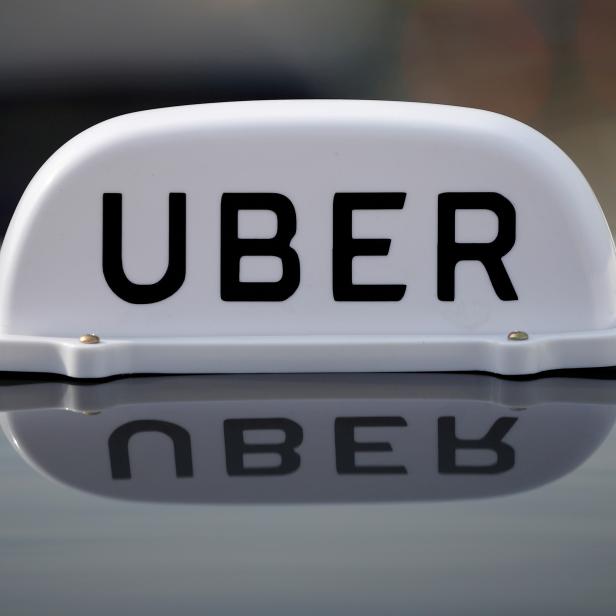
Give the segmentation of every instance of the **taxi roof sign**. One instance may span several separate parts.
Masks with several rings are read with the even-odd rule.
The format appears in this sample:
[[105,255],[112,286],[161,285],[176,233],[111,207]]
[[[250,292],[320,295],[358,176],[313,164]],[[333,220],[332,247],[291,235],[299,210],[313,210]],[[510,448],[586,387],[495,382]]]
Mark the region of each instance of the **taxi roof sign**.
[[427,104],[367,101],[265,101],[200,105],[139,112],[106,121],[75,137],[50,158],[30,183],[13,217],[0,254],[0,370],[58,373],[78,377],[100,377],[128,373],[483,370],[503,374],[527,374],[553,369],[616,365],[616,262],[612,237],[597,200],[580,171],[557,146],[532,129],[512,119],[484,111]]

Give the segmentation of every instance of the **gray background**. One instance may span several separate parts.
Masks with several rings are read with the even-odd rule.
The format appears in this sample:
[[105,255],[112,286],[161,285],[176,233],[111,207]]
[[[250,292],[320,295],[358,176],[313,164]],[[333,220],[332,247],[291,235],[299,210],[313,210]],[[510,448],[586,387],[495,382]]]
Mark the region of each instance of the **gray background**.
[[616,225],[616,185],[612,179],[616,158],[616,4],[610,0],[316,0],[215,0],[125,0],[117,3],[86,0],[6,0],[0,4],[0,237],[29,179],[52,152],[79,131],[106,118],[139,109],[213,101],[268,98],[378,98],[464,105],[500,112],[526,122],[552,138],[577,162],[596,192],[611,224]]

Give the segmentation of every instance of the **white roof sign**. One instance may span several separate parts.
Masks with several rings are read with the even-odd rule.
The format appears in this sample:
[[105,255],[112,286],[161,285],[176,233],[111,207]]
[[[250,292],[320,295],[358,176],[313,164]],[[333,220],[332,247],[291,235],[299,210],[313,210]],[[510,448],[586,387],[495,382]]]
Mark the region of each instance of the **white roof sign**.
[[66,144],[39,171],[24,194],[7,233],[0,257],[0,370],[55,372],[80,377],[101,377],[121,373],[483,370],[505,374],[616,364],[616,264],[612,237],[594,193],[572,161],[549,140],[519,122],[489,112],[425,104],[357,101],[270,101],[203,105],[147,111],[115,118],[89,129]]

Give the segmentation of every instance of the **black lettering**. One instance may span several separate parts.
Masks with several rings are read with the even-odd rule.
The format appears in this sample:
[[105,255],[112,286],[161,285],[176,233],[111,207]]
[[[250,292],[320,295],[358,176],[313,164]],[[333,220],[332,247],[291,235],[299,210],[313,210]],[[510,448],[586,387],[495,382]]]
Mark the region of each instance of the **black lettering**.
[[406,284],[354,284],[352,280],[352,264],[355,256],[388,256],[391,239],[355,239],[352,234],[352,215],[354,210],[373,210],[402,209],[405,201],[405,193],[336,193],[333,202],[333,243],[332,256],[333,296],[335,301],[400,301],[406,292]]
[[158,282],[151,284],[135,284],[128,279],[124,271],[122,259],[122,193],[103,193],[103,219],[102,256],[104,277],[112,291],[124,301],[135,304],[149,304],[159,302],[173,295],[183,284],[186,272],[186,193],[169,193],[169,255],[167,271]]
[[345,417],[335,419],[335,429],[336,466],[338,474],[408,474],[405,466],[369,465],[357,466],[354,454],[358,452],[392,452],[392,445],[387,442],[355,442],[355,429],[362,427],[404,427],[408,423],[401,417]]
[[131,479],[131,473],[128,447],[129,441],[135,434],[145,432],[159,432],[164,434],[172,440],[173,444],[176,474],[177,477],[193,477],[193,471],[191,441],[188,431],[176,424],[158,420],[136,420],[122,425],[113,431],[108,440],[108,445],[112,479]]
[[[456,436],[456,418],[447,416],[438,418],[438,460],[439,474],[497,474],[505,472],[514,467],[515,461],[515,450],[508,444],[503,442],[503,439],[516,422],[518,418],[505,417],[499,418],[485,435],[478,439],[462,439]],[[490,465],[458,465],[456,461],[456,451],[461,449],[480,450],[489,450],[494,452],[497,457],[495,462]]]
[[[293,421],[285,418],[257,418],[255,419],[229,419],[224,421],[224,431],[227,473],[231,476],[262,475],[283,475],[295,472],[300,467],[300,455],[294,450],[303,442],[303,431],[300,425]],[[284,440],[278,443],[258,444],[247,444],[244,439],[244,432],[251,430],[277,430],[284,433]],[[262,454],[264,453],[273,453],[279,455],[280,461],[278,465],[272,466],[246,467],[244,457],[248,454]]]
[[[290,247],[290,243],[296,232],[296,215],[292,202],[284,195],[273,193],[224,193],[221,202],[221,298],[225,301],[283,301],[289,298],[298,288],[300,280],[300,262],[296,251]],[[276,215],[278,223],[276,235],[272,238],[264,239],[244,239],[238,237],[238,217],[240,210],[270,210]],[[240,261],[243,256],[275,256],[281,260],[283,272],[280,280],[275,282],[240,282]]]
[[[516,212],[512,203],[501,194],[488,192],[451,192],[440,194],[438,198],[438,237],[437,260],[437,296],[440,301],[455,301],[455,267],[461,261],[480,261],[486,270],[497,296],[504,301],[511,301],[519,299],[501,259],[513,248],[516,237]],[[457,243],[455,239],[455,216],[457,210],[490,210],[498,217],[498,232],[496,238],[490,243]]]

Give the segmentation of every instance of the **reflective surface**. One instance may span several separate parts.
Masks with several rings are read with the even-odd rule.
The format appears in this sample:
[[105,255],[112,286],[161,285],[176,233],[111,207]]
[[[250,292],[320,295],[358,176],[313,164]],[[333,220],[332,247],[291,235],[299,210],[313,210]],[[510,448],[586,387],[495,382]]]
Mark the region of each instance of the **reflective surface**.
[[1,424],[8,438],[0,443],[2,506],[0,588],[6,613],[74,613],[87,604],[89,613],[131,610],[150,614],[193,613],[422,613],[506,613],[612,614],[616,601],[613,579],[616,572],[616,433],[611,430],[616,416],[616,384],[610,372],[573,377],[560,375],[526,380],[508,380],[473,374],[135,377],[93,384],[63,380],[40,382],[5,378],[0,385]]

